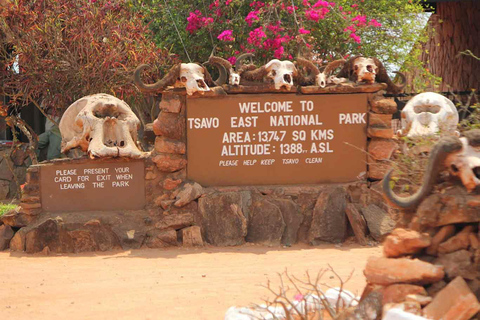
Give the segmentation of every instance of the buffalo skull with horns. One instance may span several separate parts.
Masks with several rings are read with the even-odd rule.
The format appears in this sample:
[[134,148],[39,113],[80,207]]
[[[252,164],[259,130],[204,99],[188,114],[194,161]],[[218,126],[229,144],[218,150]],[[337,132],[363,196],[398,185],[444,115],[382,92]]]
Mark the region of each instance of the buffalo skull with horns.
[[409,197],[400,197],[394,194],[390,187],[392,170],[387,173],[383,181],[383,190],[387,199],[400,208],[411,209],[416,207],[422,202],[424,198],[430,194],[441,171],[448,170],[450,175],[458,177],[469,193],[479,189],[480,183],[480,129],[467,131],[462,138],[451,136],[447,136],[441,139],[434,147],[431,152],[421,188],[416,193]]
[[323,88],[328,84],[332,83],[336,84],[341,83],[346,81],[347,79],[343,78],[343,79],[332,76],[331,73],[336,69],[345,63],[345,60],[336,60],[329,63],[324,67],[322,71],[314,64],[310,61],[303,58],[297,58],[297,65],[302,66],[307,70],[308,74],[304,76],[300,76],[300,85],[313,85],[319,86]]
[[143,64],[136,68],[134,75],[134,82],[139,89],[146,92],[156,92],[164,90],[168,86],[173,86],[177,88],[185,87],[188,95],[192,95],[196,92],[203,93],[210,90],[209,86],[221,85],[226,82],[226,73],[224,68],[219,68],[220,78],[214,82],[205,67],[195,63],[179,63],[171,68],[167,74],[160,80],[153,84],[146,84],[141,79],[141,72],[150,66]]
[[[246,53],[239,56],[235,63],[235,70],[231,63],[227,60],[220,57],[214,56],[210,57],[207,63],[216,66],[220,72],[224,72],[222,69],[226,70],[228,77],[228,83],[235,86],[240,85],[241,77],[244,70],[242,70],[242,64],[244,60],[250,58],[254,57],[254,55],[250,53]],[[220,74],[219,79],[223,78]],[[218,79],[217,82],[221,82]]]
[[252,70],[247,70],[242,73],[242,78],[248,81],[252,81],[256,82],[263,81],[273,81],[276,90],[285,89],[290,90],[294,83],[294,79],[296,79],[298,75],[298,71],[294,64],[290,61],[281,61],[277,59],[273,59],[263,66]]
[[406,78],[404,74],[399,72],[393,72],[398,74],[402,80],[402,85],[395,85],[388,75],[386,68],[383,65],[377,58],[367,58],[359,56],[360,57],[352,57],[346,61],[343,67],[337,75],[340,78],[347,78],[351,81],[361,83],[373,84],[374,82],[387,84],[387,93],[398,93],[402,92],[406,84]]

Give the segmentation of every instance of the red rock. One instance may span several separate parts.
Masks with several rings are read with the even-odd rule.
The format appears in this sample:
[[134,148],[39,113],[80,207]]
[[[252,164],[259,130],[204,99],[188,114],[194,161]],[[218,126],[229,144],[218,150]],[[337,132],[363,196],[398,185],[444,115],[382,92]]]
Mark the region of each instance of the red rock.
[[422,295],[426,296],[427,293],[424,287],[416,285],[408,284],[393,284],[386,287],[383,291],[383,297],[382,304],[393,303],[398,303],[406,301],[407,295],[413,294],[418,295]]
[[178,245],[177,238],[177,234],[175,230],[156,230],[149,234],[146,240],[145,241],[145,245],[150,248],[162,248],[166,247],[177,246]]
[[182,182],[182,180],[178,179],[179,180],[175,180],[168,178],[163,181],[163,188],[167,190],[172,190],[178,187]]
[[182,97],[178,95],[174,94],[164,94],[161,101],[159,105],[160,110],[167,112],[174,113],[179,113],[181,110],[183,104]]
[[158,169],[161,171],[166,172],[174,172],[182,169],[186,167],[187,163],[187,160],[183,157],[178,155],[166,154],[160,154],[153,157],[152,161],[156,164]]
[[387,172],[392,168],[392,167],[391,163],[387,162],[378,161],[374,162],[369,162],[368,165],[368,178],[372,179],[373,180],[382,180]]
[[388,310],[393,309],[399,309],[411,314],[413,314],[419,316],[422,314],[422,311],[420,303],[416,301],[403,301],[405,302],[397,303],[390,303],[383,306],[383,314],[387,313]]
[[366,235],[367,231],[367,226],[366,222],[364,218],[360,212],[352,203],[348,203],[345,211],[351,226],[354,232],[357,242],[362,245],[366,245],[367,243]]
[[425,233],[422,234],[416,231],[412,230],[408,230],[401,228],[395,228],[386,238],[383,244],[384,254],[387,257],[397,257],[410,254],[417,253],[422,249],[429,246],[431,242],[429,235]]
[[432,297],[424,295],[412,294],[410,294],[406,296],[406,301],[411,301],[416,302],[421,305],[419,306],[424,306],[430,303],[433,299]]
[[476,250],[477,249],[480,247],[480,243],[477,235],[473,233],[472,232],[469,236],[470,246],[474,249]]
[[378,138],[391,139],[393,136],[393,132],[392,128],[372,127],[368,127],[367,132],[367,136],[370,138]]
[[178,141],[169,139],[162,136],[158,136],[155,140],[155,150],[160,153],[179,154],[185,154],[186,150],[186,148],[185,143]]
[[432,262],[436,265],[440,265],[444,267],[444,270],[448,279],[453,279],[459,276],[465,279],[473,280],[477,278],[478,274],[475,266],[472,261],[473,254],[466,250],[459,250],[453,252],[441,255],[441,256]]
[[148,180],[153,180],[157,178],[157,174],[155,172],[151,171],[147,171],[146,176],[145,174],[145,179]]
[[426,252],[430,255],[437,255],[438,247],[440,244],[452,236],[455,232],[455,226],[453,225],[446,225],[448,226],[443,226],[433,237],[431,243],[431,245],[427,248]]
[[445,274],[442,266],[435,266],[429,263],[416,259],[399,258],[397,259],[372,257],[368,259],[364,272],[368,282],[376,284],[386,285],[398,283],[419,283],[424,284],[436,282],[444,278]]
[[438,252],[441,253],[448,253],[468,248],[470,243],[469,236],[472,232],[474,227],[470,225],[465,227],[457,234],[446,241],[442,243],[438,246]]
[[201,230],[199,226],[193,226],[186,228],[182,229],[182,232],[183,246],[188,247],[199,246],[203,246],[203,242],[201,232]]
[[424,316],[430,319],[439,320],[467,320],[474,316],[480,309],[480,305],[476,297],[471,291],[463,278],[457,277],[436,295],[432,302],[423,309]]
[[374,98],[374,99],[370,101],[371,107],[372,112],[376,113],[385,114],[394,114],[397,110],[397,105],[395,101],[393,99],[383,98],[377,99],[379,98]]
[[381,114],[370,112],[369,113],[369,126],[386,127],[391,127],[392,115],[390,114]]
[[394,140],[380,139],[373,139],[368,146],[368,154],[375,160],[390,160],[394,152],[398,149],[398,145]]
[[185,118],[181,114],[164,112],[162,111],[159,115],[157,119],[153,123],[153,129],[154,133],[158,136],[159,135],[164,136],[171,139],[178,140],[183,140],[185,137]]

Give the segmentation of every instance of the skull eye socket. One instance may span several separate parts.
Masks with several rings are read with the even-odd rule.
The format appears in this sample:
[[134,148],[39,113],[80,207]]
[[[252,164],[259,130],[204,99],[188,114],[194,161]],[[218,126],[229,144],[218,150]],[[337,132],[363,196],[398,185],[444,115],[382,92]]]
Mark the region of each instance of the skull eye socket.
[[274,70],[272,70],[271,73],[272,76],[276,76],[276,71]]
[[284,78],[283,76],[285,82],[286,82],[290,83],[292,80],[291,75],[287,74],[285,76],[284,74]]
[[354,65],[354,69],[356,72],[359,68],[359,66],[358,65]]
[[371,65],[367,65],[367,67],[366,67],[368,72],[374,73],[373,72],[373,66]]
[[186,83],[187,82],[187,78],[183,76],[180,78],[181,82]]
[[205,88],[206,86],[207,85],[203,82],[205,81],[199,80],[195,80],[197,81],[197,85],[201,88]]
[[473,172],[477,179],[480,179],[480,167],[475,167],[474,169],[473,167]]
[[460,171],[459,170],[458,167],[454,164],[453,163],[450,167],[452,171],[452,172],[456,173]]

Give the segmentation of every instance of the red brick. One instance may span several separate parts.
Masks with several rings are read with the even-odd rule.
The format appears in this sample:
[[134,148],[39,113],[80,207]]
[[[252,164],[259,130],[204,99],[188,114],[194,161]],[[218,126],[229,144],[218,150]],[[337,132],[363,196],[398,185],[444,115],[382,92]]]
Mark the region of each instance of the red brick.
[[398,149],[398,145],[394,140],[380,139],[373,139],[368,146],[368,154],[375,160],[390,160],[394,152]]

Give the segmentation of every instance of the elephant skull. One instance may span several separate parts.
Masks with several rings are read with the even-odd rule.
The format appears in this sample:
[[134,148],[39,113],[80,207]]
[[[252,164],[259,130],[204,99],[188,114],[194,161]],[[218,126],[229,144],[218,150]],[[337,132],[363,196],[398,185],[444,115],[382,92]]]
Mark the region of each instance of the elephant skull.
[[95,94],[81,98],[68,107],[61,120],[59,126],[62,137],[62,152],[66,152],[72,148],[79,147],[91,157],[121,157],[140,158],[144,157],[147,153],[140,151],[137,146],[137,132],[140,126],[140,121],[125,102],[113,96],[106,94]]
[[431,92],[426,92],[418,95],[411,99],[406,105],[402,111],[401,120],[402,124],[402,128],[399,134],[409,137],[416,137],[433,135],[438,133],[451,134],[455,134],[459,119],[458,111],[452,102],[445,97],[439,94]]

